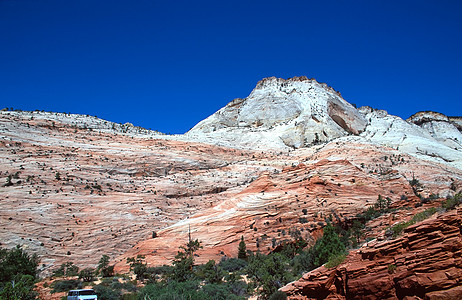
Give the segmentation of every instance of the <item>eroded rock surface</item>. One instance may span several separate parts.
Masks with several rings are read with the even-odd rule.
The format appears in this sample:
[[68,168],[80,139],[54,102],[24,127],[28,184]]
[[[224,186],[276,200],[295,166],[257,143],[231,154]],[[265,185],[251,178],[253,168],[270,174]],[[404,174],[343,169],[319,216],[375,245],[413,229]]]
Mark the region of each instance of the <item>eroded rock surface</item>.
[[287,147],[298,148],[330,140],[350,134],[358,134],[364,130],[366,122],[362,115],[350,104],[343,99],[339,93],[326,85],[305,77],[297,77],[286,80],[279,78],[272,77],[261,80],[246,99],[235,99],[226,106],[208,118],[199,123],[187,133],[188,136],[195,137],[205,140],[211,140],[218,137],[219,142],[237,142],[248,147],[259,147],[263,146],[281,148]]
[[[46,275],[61,263],[72,261],[82,267],[94,267],[103,254],[109,255],[119,270],[127,270],[125,258],[143,254],[151,266],[170,263],[179,246],[186,242],[190,228],[193,237],[202,241],[204,249],[199,252],[198,262],[236,255],[239,238],[244,236],[249,249],[266,253],[299,233],[311,243],[318,237],[327,220],[341,221],[350,218],[376,201],[379,194],[390,198],[395,206],[403,197],[411,209],[419,200],[414,194],[408,180],[415,178],[423,185],[418,192],[425,197],[433,193],[443,196],[452,195],[462,188],[462,157],[455,131],[444,132],[435,121],[456,125],[456,120],[442,116],[421,117],[419,125],[368,107],[356,109],[331,88],[314,80],[302,77],[286,80],[274,78],[263,79],[246,99],[237,99],[193,128],[188,134],[169,136],[127,124],[117,124],[88,116],[38,112],[0,112],[0,177],[3,182],[1,187],[0,236],[3,248],[21,244],[41,257],[42,275]],[[420,125],[431,122],[433,131]],[[384,219],[378,226],[392,225]]]
[[328,269],[324,266],[305,274],[301,279],[280,289],[289,295],[288,299],[458,299],[462,299],[462,237],[461,233],[462,223],[462,209],[457,209],[434,217],[405,229],[403,236],[393,240],[385,241],[372,241],[350,254],[345,262],[335,268]]

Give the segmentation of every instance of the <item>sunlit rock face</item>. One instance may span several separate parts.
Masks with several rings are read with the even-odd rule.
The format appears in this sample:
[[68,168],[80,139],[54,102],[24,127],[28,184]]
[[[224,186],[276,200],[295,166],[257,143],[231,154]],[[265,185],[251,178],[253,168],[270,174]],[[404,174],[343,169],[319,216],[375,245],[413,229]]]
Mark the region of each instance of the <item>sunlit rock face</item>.
[[285,80],[280,78],[271,77],[261,80],[247,98],[234,100],[211,116],[200,122],[181,138],[228,147],[244,149],[279,149],[283,150],[309,147],[344,137],[361,142],[370,141],[376,144],[395,148],[420,158],[441,162],[462,168],[462,138],[460,118],[451,118],[435,112],[420,112],[405,120],[381,110],[365,106],[357,109],[342,98],[340,94],[327,85],[305,77],[296,77]]
[[[95,267],[103,254],[110,256],[118,271],[127,271],[126,258],[144,254],[150,266],[170,263],[180,246],[187,241],[190,230],[193,237],[202,241],[204,248],[199,251],[198,262],[235,256],[240,238],[244,236],[248,249],[265,253],[294,238],[293,233],[298,232],[311,243],[320,235],[327,220],[345,222],[376,201],[379,194],[390,198],[396,207],[408,206],[411,213],[420,200],[413,192],[408,180],[416,178],[423,184],[419,192],[425,197],[433,193],[446,197],[462,189],[462,160],[459,146],[460,120],[439,115],[405,121],[384,111],[365,107],[356,109],[341,98],[340,94],[326,85],[304,77],[285,80],[274,78],[263,79],[246,99],[236,99],[183,135],[166,135],[127,124],[117,124],[89,116],[39,112],[0,112],[0,178],[1,182],[0,237],[3,247],[12,247],[19,244],[40,256],[42,274],[46,275],[62,263],[72,261],[80,267]],[[432,123],[432,130],[424,127]],[[454,125],[457,131],[449,130]]]
[[305,77],[297,77],[285,80],[280,78],[271,77],[264,79],[258,83],[256,87],[247,98],[234,100],[214,114],[199,123],[186,134],[205,140],[214,138],[222,142],[232,143],[237,142],[243,146],[260,148],[264,146],[272,148],[298,148],[320,143],[351,134],[357,135],[365,129],[366,122],[363,116],[350,104],[343,99],[339,93],[326,85]]
[[455,150],[462,151],[462,134],[458,128],[457,120],[452,120],[448,117],[440,113],[428,111],[429,112],[418,112],[406,120],[417,125],[428,132],[435,139],[439,142]]
[[416,224],[405,229],[403,236],[390,241],[371,241],[359,249],[351,252],[345,262],[334,268],[329,269],[324,266],[303,275],[301,279],[289,284],[281,289],[288,295],[288,299],[462,299],[461,276],[462,262],[461,258],[462,238],[460,231],[462,224],[462,209],[449,212],[435,216],[421,223]]

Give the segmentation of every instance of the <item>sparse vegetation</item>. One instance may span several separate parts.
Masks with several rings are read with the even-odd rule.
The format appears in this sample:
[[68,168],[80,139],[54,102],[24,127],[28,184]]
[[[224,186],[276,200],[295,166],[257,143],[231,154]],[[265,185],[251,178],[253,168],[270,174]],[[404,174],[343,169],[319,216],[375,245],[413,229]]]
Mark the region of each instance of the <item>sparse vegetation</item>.
[[401,234],[404,230],[406,228],[418,222],[422,221],[426,219],[438,211],[433,207],[421,212],[414,215],[412,219],[406,222],[401,222],[395,225],[390,228],[392,233],[393,238],[394,238]]
[[453,209],[461,203],[462,203],[462,193],[460,192],[458,193],[452,197],[448,197],[445,201],[442,202],[442,208],[446,210],[450,210]]

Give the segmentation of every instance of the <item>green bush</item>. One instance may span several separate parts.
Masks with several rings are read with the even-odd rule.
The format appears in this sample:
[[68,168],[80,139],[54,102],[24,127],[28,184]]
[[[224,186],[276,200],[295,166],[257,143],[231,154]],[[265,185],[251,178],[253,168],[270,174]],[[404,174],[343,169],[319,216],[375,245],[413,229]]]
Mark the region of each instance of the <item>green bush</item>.
[[245,299],[245,297],[238,296],[233,294],[228,286],[220,284],[208,284],[204,286],[203,285],[202,290],[205,295],[207,295],[207,299],[220,300],[229,300],[227,299],[234,300]]
[[394,273],[396,269],[396,265],[392,264],[389,264],[387,268],[389,274],[393,274]]
[[345,245],[341,242],[339,237],[334,228],[329,222],[324,229],[323,236],[318,240],[314,246],[315,256],[314,262],[316,267],[324,264],[328,261],[331,256],[340,254],[344,254],[346,251]]
[[282,291],[278,291],[276,292],[269,297],[269,300],[285,300],[287,299],[287,295],[283,292]]
[[66,292],[73,289],[77,289],[81,287],[82,285],[81,281],[79,280],[64,280],[60,281],[56,281],[51,284],[52,289],[51,293]]
[[247,266],[247,261],[237,258],[227,258],[229,259],[224,259],[220,261],[219,266],[224,270],[230,272],[234,272],[242,270]]
[[14,284],[11,282],[2,283],[3,287],[0,289],[0,299],[5,300],[35,300],[37,296],[37,292],[34,291],[34,284],[35,278],[31,275],[19,275],[15,277]]
[[77,276],[79,273],[79,268],[72,263],[74,262],[66,262],[68,263],[63,263],[59,268],[53,271],[52,276],[56,277],[71,276]]
[[204,279],[206,283],[213,284],[218,284],[222,282],[225,275],[225,273],[221,267],[219,265],[215,264],[215,260],[209,260],[206,264],[202,265],[197,268],[197,276],[202,279]]
[[393,238],[395,238],[403,232],[405,228],[406,228],[418,222],[422,221],[426,219],[438,211],[436,208],[433,207],[421,212],[414,215],[412,219],[406,222],[401,222],[395,225],[390,228],[392,233]]
[[449,210],[453,209],[462,202],[462,193],[458,192],[460,193],[458,193],[452,197],[447,198],[442,204],[442,207],[447,210]]
[[171,281],[167,283],[155,283],[146,285],[140,292],[139,299],[147,299],[170,300],[206,300],[210,298],[203,292],[199,290],[199,281],[185,281],[183,282]]
[[84,268],[86,269],[81,270],[79,274],[79,279],[81,279],[85,282],[90,282],[94,280],[95,280],[95,270],[91,268]]
[[247,272],[250,279],[255,283],[257,287],[261,289],[260,293],[262,297],[267,298],[274,293],[285,284],[294,279],[290,273],[288,267],[289,263],[288,258],[279,253],[275,253],[266,256],[259,253],[250,258],[247,268]]
[[346,255],[342,254],[337,254],[330,256],[328,262],[324,265],[328,268],[332,268],[337,266],[344,262]]
[[7,249],[0,249],[0,282],[10,282],[19,275],[30,275],[35,280],[37,273],[37,268],[39,260],[36,254],[30,255],[26,252],[18,245],[14,248],[9,250]]
[[121,298],[121,293],[119,290],[113,289],[107,286],[100,284],[93,287],[94,290],[98,296],[98,300],[117,300]]

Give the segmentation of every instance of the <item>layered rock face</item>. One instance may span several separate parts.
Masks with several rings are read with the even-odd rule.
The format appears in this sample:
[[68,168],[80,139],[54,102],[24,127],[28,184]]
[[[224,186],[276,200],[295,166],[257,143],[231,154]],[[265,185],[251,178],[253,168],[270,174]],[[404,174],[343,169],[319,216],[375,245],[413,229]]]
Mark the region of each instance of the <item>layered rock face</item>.
[[335,268],[328,269],[323,266],[304,275],[301,279],[280,289],[289,295],[289,299],[455,299],[462,299],[462,210],[458,209],[438,216],[406,228],[402,237],[388,241],[372,241],[350,254],[345,262]]
[[458,127],[458,123],[446,116],[442,114],[434,112],[420,112],[413,115],[406,120],[417,125],[424,129],[431,134],[431,136],[441,143],[455,150],[462,150],[462,133]]
[[19,244],[41,257],[42,276],[63,262],[72,261],[80,267],[94,267],[104,253],[113,258],[122,254],[138,242],[150,238],[154,232],[173,224],[205,208],[223,201],[229,193],[234,194],[240,192],[250,179],[269,168],[252,162],[252,156],[260,158],[260,153],[222,148],[210,145],[164,140],[161,135],[124,125],[107,122],[92,117],[36,112],[1,112],[0,117],[0,176],[1,180],[0,191],[0,231],[1,247],[13,247]]
[[370,141],[376,144],[395,148],[417,157],[437,162],[443,162],[462,169],[462,139],[460,118],[455,117],[449,118],[441,114],[433,112],[420,112],[406,120],[390,115],[386,111],[363,107],[357,109],[344,100],[339,93],[326,85],[305,77],[295,77],[286,80],[273,77],[261,80],[246,99],[236,99],[191,129],[182,139],[198,141],[229,147],[253,149],[280,149],[308,147],[342,137],[350,137],[350,141],[365,142]]
[[279,78],[272,77],[261,80],[246,99],[235,99],[226,106],[208,118],[199,123],[186,134],[190,136],[211,139],[219,137],[220,142],[237,142],[248,147],[260,147],[264,145],[272,147],[284,147],[299,148],[326,141],[350,134],[358,134],[364,130],[366,122],[362,115],[350,104],[343,99],[340,94],[326,85],[305,77],[297,77],[286,80]]
[[[41,257],[42,274],[46,275],[61,263],[72,261],[81,267],[94,267],[104,253],[110,256],[118,271],[127,271],[126,258],[144,254],[150,266],[170,263],[180,246],[186,243],[190,229],[193,238],[201,240],[204,247],[199,253],[198,262],[236,256],[239,239],[244,236],[248,249],[268,253],[280,244],[293,239],[296,233],[313,243],[327,221],[345,221],[375,202],[379,194],[391,198],[393,205],[414,207],[420,201],[414,194],[408,181],[415,177],[423,184],[421,194],[425,197],[433,193],[443,196],[454,194],[462,188],[462,156],[458,143],[460,139],[454,130],[446,139],[441,130],[431,130],[421,124],[429,122],[405,121],[380,110],[364,107],[357,110],[332,89],[313,80],[302,77],[285,80],[274,78],[262,80],[247,98],[235,100],[184,135],[167,136],[127,124],[121,125],[87,116],[36,112],[0,112],[0,177],[4,184],[1,188],[0,233],[3,248],[21,244]],[[449,122],[443,117],[433,118],[431,122]],[[380,226],[392,225],[392,221],[384,220]],[[397,217],[406,217],[406,211],[401,211]]]

